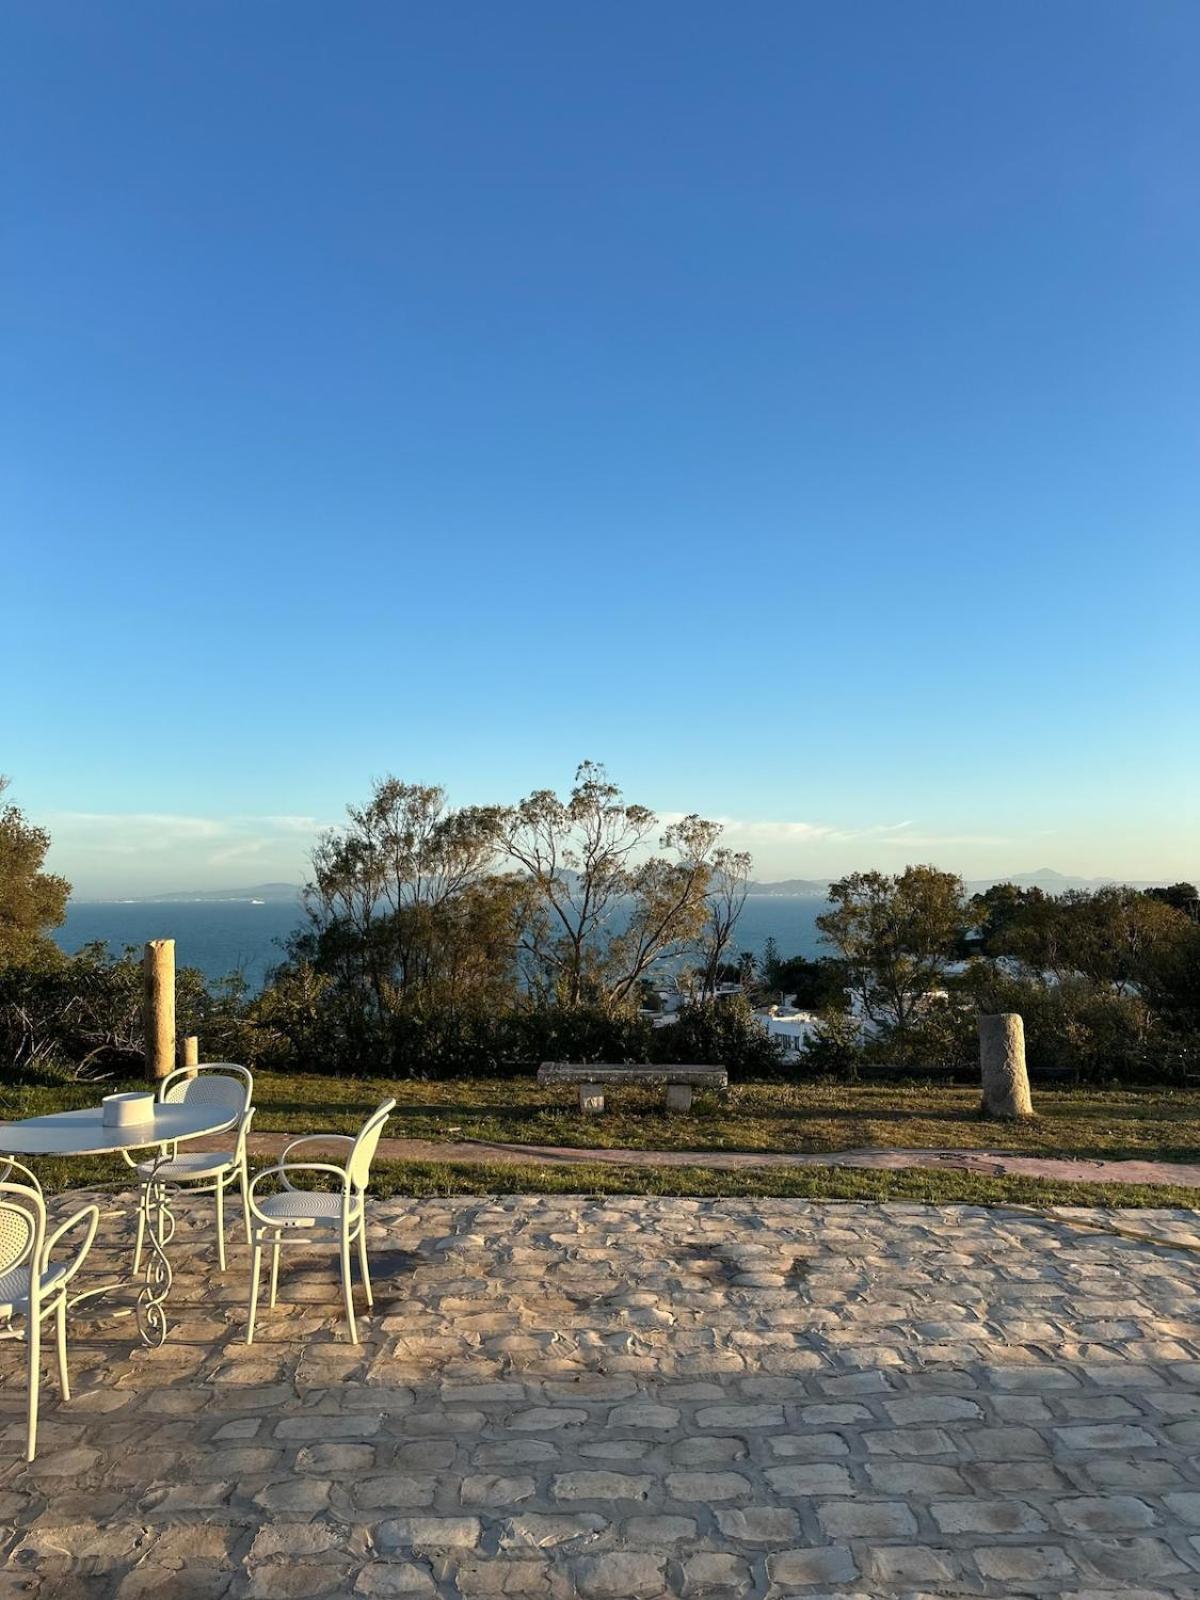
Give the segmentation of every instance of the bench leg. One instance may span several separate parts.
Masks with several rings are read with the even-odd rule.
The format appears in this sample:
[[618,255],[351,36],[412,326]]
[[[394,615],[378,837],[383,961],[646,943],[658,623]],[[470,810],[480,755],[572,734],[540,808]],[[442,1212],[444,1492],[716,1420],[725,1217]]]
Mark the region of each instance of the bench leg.
[[693,1093],[692,1086],[685,1084],[670,1084],[666,1085],[665,1098],[665,1109],[669,1112],[686,1112],[691,1109]]
[[604,1092],[602,1086],[594,1083],[582,1083],[579,1087],[579,1108],[581,1112],[590,1113],[602,1113],[605,1108]]

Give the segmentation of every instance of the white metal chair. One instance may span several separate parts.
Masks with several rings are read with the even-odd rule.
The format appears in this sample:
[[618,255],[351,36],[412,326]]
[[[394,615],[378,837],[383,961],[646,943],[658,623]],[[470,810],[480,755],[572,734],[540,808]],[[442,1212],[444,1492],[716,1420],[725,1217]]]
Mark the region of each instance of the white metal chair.
[[[371,1164],[384,1126],[396,1102],[389,1098],[366,1121],[356,1136],[312,1134],[293,1141],[284,1149],[279,1164],[256,1174],[249,1184],[248,1203],[254,1222],[247,1344],[253,1343],[264,1245],[272,1244],[269,1307],[276,1305],[280,1246],[286,1236],[298,1237],[302,1242],[318,1235],[339,1246],[343,1292],[352,1343],[358,1344],[351,1275],[351,1246],[357,1242],[360,1271],[368,1309],[373,1305],[366,1246],[365,1195]],[[349,1146],[345,1166],[320,1161],[295,1162],[288,1159],[299,1146],[316,1143]],[[290,1180],[297,1172],[333,1176],[340,1180],[336,1191],[297,1188]],[[262,1181],[277,1178],[281,1186],[278,1192],[258,1197],[255,1191]]]
[[[0,1339],[25,1339],[29,1349],[26,1460],[32,1461],[36,1455],[42,1319],[55,1314],[58,1375],[64,1401],[70,1398],[67,1358],[67,1288],[83,1264],[94,1240],[101,1213],[95,1204],[86,1205],[70,1216],[47,1236],[47,1213],[38,1178],[20,1163],[5,1157],[0,1174]],[[64,1236],[85,1222],[86,1232],[74,1255],[65,1262],[51,1263],[51,1254]],[[15,1319],[22,1319],[24,1327],[14,1325]]]
[[215,1199],[219,1270],[226,1270],[224,1215],[224,1191],[236,1183],[240,1186],[247,1240],[251,1240],[246,1139],[253,1117],[253,1075],[244,1065],[221,1062],[174,1070],[163,1079],[158,1095],[159,1103],[224,1106],[240,1117],[233,1133],[234,1148],[217,1151],[179,1151],[178,1146],[167,1147],[165,1159],[129,1161],[141,1180],[133,1274],[139,1272],[147,1226],[162,1228],[161,1192],[164,1185],[180,1185],[194,1193],[214,1193]]

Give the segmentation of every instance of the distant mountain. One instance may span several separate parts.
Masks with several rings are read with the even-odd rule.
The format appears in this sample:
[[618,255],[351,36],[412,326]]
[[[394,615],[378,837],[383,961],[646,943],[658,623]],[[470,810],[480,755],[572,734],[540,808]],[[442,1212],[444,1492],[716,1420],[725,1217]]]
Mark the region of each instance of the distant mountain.
[[1047,894],[1056,895],[1072,890],[1093,890],[1119,883],[1139,889],[1153,886],[1162,880],[1121,879],[1110,877],[1086,877],[1064,874],[1047,866],[1033,871],[966,882],[966,888],[971,892],[982,892],[997,883],[1011,883],[1022,888],[1038,888]]
[[247,887],[213,890],[171,891],[149,896],[121,897],[126,903],[141,904],[157,904],[175,902],[241,902],[260,901],[266,903],[294,903],[300,898],[301,886],[294,884],[274,882]]
[[[1084,877],[1061,873],[1054,869],[1045,867],[1036,870],[967,881],[965,887],[969,893],[982,892],[997,883],[1010,883],[1025,888],[1040,887],[1046,894],[1057,895],[1072,890],[1093,890],[1119,882],[1140,889],[1156,886],[1166,880],[1119,879],[1111,877]],[[789,879],[776,882],[751,882],[747,888],[750,895],[770,897],[823,898],[827,895],[830,880]]]
[[817,896],[823,898],[827,895],[830,880],[791,879],[774,882],[751,882],[748,886],[748,893],[752,895],[783,897],[810,897]]

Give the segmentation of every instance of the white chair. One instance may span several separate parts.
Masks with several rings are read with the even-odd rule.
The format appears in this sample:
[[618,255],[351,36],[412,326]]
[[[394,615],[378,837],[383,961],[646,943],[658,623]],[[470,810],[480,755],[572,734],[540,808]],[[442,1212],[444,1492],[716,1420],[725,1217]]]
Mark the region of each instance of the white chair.
[[[351,1246],[357,1241],[360,1270],[368,1309],[373,1305],[366,1246],[365,1194],[372,1160],[385,1124],[396,1102],[392,1098],[380,1105],[354,1137],[343,1135],[310,1135],[290,1142],[277,1165],[256,1174],[249,1184],[248,1203],[254,1223],[247,1344],[253,1343],[264,1245],[272,1244],[269,1307],[276,1305],[280,1246],[285,1237],[292,1236],[303,1242],[317,1236],[339,1247],[343,1292],[352,1343],[358,1344],[351,1275]],[[349,1146],[345,1166],[316,1161],[295,1162],[288,1159],[299,1146],[316,1143]],[[293,1173],[332,1175],[340,1181],[336,1190],[326,1191],[297,1188],[290,1180]],[[277,1177],[281,1186],[278,1192],[258,1197],[255,1192],[260,1182]]]
[[[67,1288],[83,1264],[96,1235],[100,1213],[95,1203],[82,1207],[46,1237],[47,1215],[41,1188],[34,1174],[20,1163],[6,1158],[0,1168],[0,1325],[0,1339],[25,1339],[29,1349],[26,1460],[33,1461],[36,1453],[42,1320],[51,1313],[55,1315],[58,1374],[63,1400],[70,1398],[67,1358]],[[65,1262],[51,1263],[51,1254],[62,1239],[83,1222],[87,1229],[74,1255]],[[24,1328],[14,1325],[15,1318],[24,1322]]]
[[177,1069],[163,1079],[158,1095],[159,1103],[222,1106],[238,1114],[232,1148],[218,1151],[180,1151],[177,1145],[166,1147],[165,1159],[133,1161],[126,1157],[141,1179],[134,1264],[135,1276],[140,1269],[147,1226],[155,1227],[160,1237],[164,1219],[160,1194],[164,1185],[180,1185],[195,1193],[214,1193],[215,1199],[219,1270],[226,1270],[224,1215],[224,1191],[236,1182],[240,1187],[248,1243],[251,1238],[250,1216],[247,1202],[248,1182],[246,1139],[253,1117],[253,1076],[246,1067],[232,1063],[207,1063],[194,1068]]

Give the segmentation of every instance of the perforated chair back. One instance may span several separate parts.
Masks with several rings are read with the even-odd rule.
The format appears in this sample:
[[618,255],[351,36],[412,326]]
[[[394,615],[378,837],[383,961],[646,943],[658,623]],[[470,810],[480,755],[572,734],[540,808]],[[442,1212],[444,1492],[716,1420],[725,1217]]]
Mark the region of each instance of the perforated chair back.
[[396,1103],[393,1098],[383,1103],[372,1113],[358,1133],[347,1163],[347,1170],[351,1184],[360,1191],[365,1190],[369,1179],[370,1168],[384,1127]]
[[[40,1187],[31,1173],[29,1183],[6,1181],[0,1182],[0,1276],[30,1261],[32,1269],[40,1259],[45,1238],[46,1210]],[[8,1172],[27,1172],[19,1163],[5,1162]]]
[[210,1105],[226,1107],[245,1115],[252,1103],[253,1075],[246,1067],[232,1063],[207,1063],[194,1068],[176,1069],[164,1079],[159,1091],[160,1104]]

